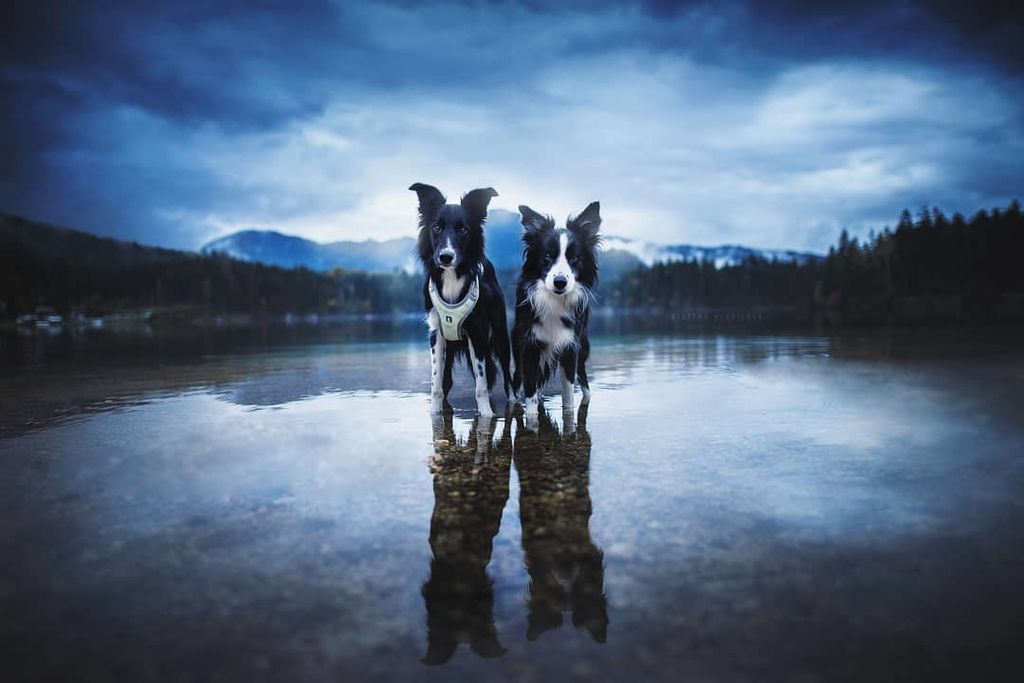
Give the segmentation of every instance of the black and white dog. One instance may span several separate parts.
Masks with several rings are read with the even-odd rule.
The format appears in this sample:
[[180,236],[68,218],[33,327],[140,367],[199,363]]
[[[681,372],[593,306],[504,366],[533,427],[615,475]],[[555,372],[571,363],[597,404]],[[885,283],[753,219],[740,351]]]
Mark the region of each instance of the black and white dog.
[[590,393],[585,365],[590,351],[588,332],[589,305],[598,275],[597,249],[600,239],[598,233],[601,222],[598,202],[593,202],[576,217],[569,217],[565,229],[556,229],[554,220],[525,206],[519,206],[523,227],[524,263],[517,287],[515,317],[512,340],[516,369],[512,384],[518,394],[521,386],[526,416],[537,416],[538,394],[559,364],[563,372],[562,397],[564,409],[573,409],[573,385],[578,376],[584,404],[589,401]]
[[495,360],[500,363],[504,378],[505,393],[509,396],[510,378],[510,348],[504,298],[492,264],[485,256],[483,227],[489,202],[498,193],[492,188],[474,189],[462,197],[460,204],[448,204],[440,191],[433,186],[417,183],[408,188],[417,193],[419,201],[419,219],[418,254],[426,276],[423,289],[431,352],[431,411],[440,412],[452,385],[453,360],[464,352],[475,381],[475,394],[478,411],[483,416],[493,415],[489,395],[497,376]]

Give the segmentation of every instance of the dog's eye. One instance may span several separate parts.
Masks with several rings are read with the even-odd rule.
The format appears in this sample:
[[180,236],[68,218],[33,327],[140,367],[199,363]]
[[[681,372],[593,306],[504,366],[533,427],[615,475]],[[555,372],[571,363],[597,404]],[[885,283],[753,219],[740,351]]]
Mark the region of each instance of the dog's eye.
[[545,253],[543,257],[544,263],[550,263],[553,259],[553,255],[550,253]]
[[464,225],[460,225],[456,228],[460,234],[464,234],[469,231],[468,230],[468,226]]
[[570,265],[575,266],[577,265],[579,261],[579,257],[575,255],[572,256],[568,258]]
[[435,224],[433,227],[433,232],[437,233],[441,232],[442,228],[443,227],[439,224]]

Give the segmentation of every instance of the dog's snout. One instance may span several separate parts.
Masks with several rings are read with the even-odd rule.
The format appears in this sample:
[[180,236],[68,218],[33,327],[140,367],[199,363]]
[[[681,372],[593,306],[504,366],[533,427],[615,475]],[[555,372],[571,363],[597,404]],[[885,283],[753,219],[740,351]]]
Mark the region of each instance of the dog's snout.
[[439,260],[442,265],[451,265],[454,258],[454,254],[449,252],[443,252],[439,254]]
[[568,282],[567,277],[560,275],[553,278],[553,285],[556,290],[564,290]]

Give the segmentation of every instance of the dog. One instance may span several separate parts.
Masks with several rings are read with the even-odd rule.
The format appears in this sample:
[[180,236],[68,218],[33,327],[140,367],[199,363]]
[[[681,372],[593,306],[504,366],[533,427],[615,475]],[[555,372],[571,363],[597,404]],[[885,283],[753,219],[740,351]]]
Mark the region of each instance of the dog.
[[515,372],[512,385],[517,395],[522,392],[525,415],[535,418],[538,410],[538,394],[560,364],[563,372],[562,397],[564,411],[573,409],[573,386],[578,377],[584,405],[591,399],[586,367],[590,349],[588,334],[589,307],[598,278],[599,229],[601,222],[599,202],[592,202],[578,216],[568,218],[565,229],[556,229],[554,220],[526,206],[519,206],[523,228],[524,262],[517,286],[515,316],[512,337]]
[[490,200],[498,194],[493,188],[474,189],[463,196],[459,204],[447,204],[444,196],[436,187],[416,182],[409,189],[417,193],[419,204],[418,256],[425,275],[423,294],[428,326],[431,357],[431,412],[440,412],[451,388],[453,360],[464,353],[475,381],[475,395],[478,413],[491,417],[490,392],[496,381],[496,359],[503,371],[505,395],[510,397],[510,346],[504,299],[493,265],[485,256],[483,228]]

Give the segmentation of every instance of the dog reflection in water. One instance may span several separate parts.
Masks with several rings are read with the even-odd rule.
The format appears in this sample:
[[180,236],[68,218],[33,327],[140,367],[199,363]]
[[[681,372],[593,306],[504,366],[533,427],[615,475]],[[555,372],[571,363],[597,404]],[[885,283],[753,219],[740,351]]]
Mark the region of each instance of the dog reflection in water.
[[512,442],[510,421],[505,419],[499,440],[494,444],[495,420],[489,417],[477,417],[467,439],[461,444],[454,433],[452,414],[436,416],[433,423],[436,451],[431,463],[435,501],[429,539],[433,556],[428,579],[422,588],[427,613],[428,649],[422,661],[429,665],[442,664],[450,659],[460,643],[467,643],[474,652],[483,657],[499,657],[506,651],[499,641],[494,621],[494,602],[492,581],[486,569],[491,557],[494,536],[498,533],[502,513],[508,498]]
[[529,579],[527,639],[535,640],[544,632],[562,626],[564,612],[571,612],[573,625],[586,630],[596,642],[605,643],[608,622],[602,551],[592,542],[589,529],[592,506],[589,490],[589,466],[591,440],[586,428],[587,405],[583,404],[574,426],[572,411],[563,412],[563,426],[560,431],[542,409],[536,420],[519,418],[514,446],[514,459],[520,485],[520,511],[522,526],[522,542]]

